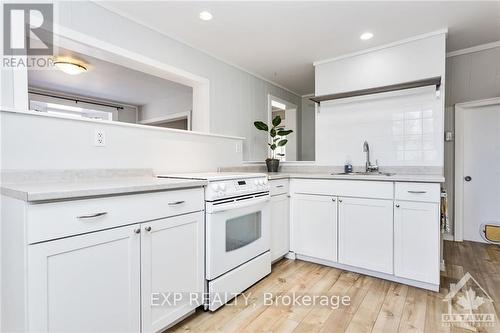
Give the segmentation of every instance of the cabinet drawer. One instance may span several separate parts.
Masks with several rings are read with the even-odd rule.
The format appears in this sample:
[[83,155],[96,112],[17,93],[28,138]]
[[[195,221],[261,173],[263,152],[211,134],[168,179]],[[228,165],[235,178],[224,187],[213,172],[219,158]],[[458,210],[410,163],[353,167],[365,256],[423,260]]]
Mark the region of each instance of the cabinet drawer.
[[143,194],[116,196],[82,200],[47,203],[29,205],[27,213],[27,223],[28,243],[33,243],[106,229],[128,224],[136,223],[203,210],[204,206],[203,188],[147,193]]
[[395,196],[396,200],[416,201],[425,202],[440,202],[440,184],[434,183],[404,183],[400,182],[395,184]]
[[282,194],[287,194],[289,190],[289,180],[287,179],[282,179],[280,180],[273,180],[269,181],[270,188],[270,192],[271,196]]

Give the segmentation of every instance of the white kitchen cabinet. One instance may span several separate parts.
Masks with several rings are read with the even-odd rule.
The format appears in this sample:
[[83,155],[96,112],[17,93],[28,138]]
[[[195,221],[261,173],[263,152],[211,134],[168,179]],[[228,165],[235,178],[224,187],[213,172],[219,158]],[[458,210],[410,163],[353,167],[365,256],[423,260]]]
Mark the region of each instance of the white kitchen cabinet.
[[393,200],[387,200],[360,198],[339,198],[339,263],[385,273],[389,274],[393,274]]
[[[141,253],[141,281],[142,303],[142,324],[144,333],[160,331],[170,324],[189,313],[202,303],[202,296],[204,289],[204,219],[202,211],[190,214],[148,222],[141,225],[142,232]],[[158,305],[164,301],[168,301],[162,306]],[[194,302],[190,302],[192,294]],[[151,299],[155,299],[154,304]]]
[[337,261],[337,198],[329,196],[302,194],[294,194],[292,197],[292,250],[297,254],[330,261]]
[[289,199],[287,193],[283,194],[277,195],[271,197],[271,252],[271,260],[274,261],[286,255],[289,251],[290,228],[289,225]]
[[122,227],[28,246],[28,327],[30,332],[140,332],[140,242],[139,225],[131,225]]
[[430,283],[435,285],[439,285],[439,240],[440,236],[439,213],[439,204],[426,202],[396,201],[394,208],[394,249],[395,253],[394,257],[395,261],[394,265],[395,275],[399,277]]

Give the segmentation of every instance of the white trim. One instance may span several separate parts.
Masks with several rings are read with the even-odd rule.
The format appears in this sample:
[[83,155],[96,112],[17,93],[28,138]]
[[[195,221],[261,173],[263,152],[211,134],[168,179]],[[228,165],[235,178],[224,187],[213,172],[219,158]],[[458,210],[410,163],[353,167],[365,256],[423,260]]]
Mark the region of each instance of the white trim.
[[452,51],[447,53],[446,56],[447,58],[457,56],[463,55],[471,53],[478,52],[494,48],[500,47],[500,41],[495,41],[497,42],[488,43],[475,46],[463,49]]
[[463,133],[465,124],[464,117],[465,112],[478,107],[500,104],[500,97],[494,98],[461,103],[455,105],[455,180],[454,189],[455,193],[454,208],[454,241],[463,241],[463,223],[464,195],[463,191],[464,165],[464,138]]
[[82,118],[66,117],[47,113],[43,112],[38,112],[31,110],[21,110],[2,106],[0,110],[0,116],[3,112],[20,114],[28,116],[50,117],[53,118],[64,119],[69,121],[88,122],[101,125],[104,124],[112,126],[117,126],[140,129],[145,130],[149,130],[169,132],[180,133],[187,135],[204,136],[210,137],[231,139],[238,140],[246,140],[245,137],[232,136],[219,134],[214,134],[203,132],[190,131],[175,129],[166,128],[137,124],[113,121],[90,119]]
[[355,52],[346,54],[339,56],[323,60],[313,62],[314,67],[315,66],[335,61],[364,54],[384,49],[393,47],[412,42],[426,38],[439,35],[448,33],[448,29],[444,28],[436,31],[431,32],[410,37],[405,39],[375,47]]
[[128,50],[73,30],[54,23],[54,31],[57,31],[55,45],[111,62],[145,73],[192,87],[193,91],[193,121],[192,128],[200,132],[209,132],[210,126],[209,80],[205,78],[170,65]]
[[246,73],[259,79],[282,89],[290,93],[299,97],[302,95],[273,81],[240,66],[235,64],[232,62],[220,57],[213,54],[205,50],[201,49],[182,39],[171,36],[147,23],[139,19],[133,17],[127,13],[119,9],[114,8],[107,3],[97,0],[89,0],[92,2],[113,13],[121,16],[133,22],[143,26],[162,35],[174,40],[213,58]]

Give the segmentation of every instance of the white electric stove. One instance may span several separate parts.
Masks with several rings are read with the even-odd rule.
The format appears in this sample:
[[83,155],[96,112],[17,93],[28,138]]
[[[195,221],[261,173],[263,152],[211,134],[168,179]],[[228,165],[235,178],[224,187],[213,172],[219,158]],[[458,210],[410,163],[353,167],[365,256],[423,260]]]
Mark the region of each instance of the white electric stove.
[[222,173],[198,173],[161,175],[157,177],[166,178],[200,179],[209,181],[205,191],[205,244],[207,300],[204,308],[214,311],[231,299],[271,272],[270,241],[270,212],[269,203],[270,199],[269,186],[266,174],[258,173],[242,173],[224,172]]

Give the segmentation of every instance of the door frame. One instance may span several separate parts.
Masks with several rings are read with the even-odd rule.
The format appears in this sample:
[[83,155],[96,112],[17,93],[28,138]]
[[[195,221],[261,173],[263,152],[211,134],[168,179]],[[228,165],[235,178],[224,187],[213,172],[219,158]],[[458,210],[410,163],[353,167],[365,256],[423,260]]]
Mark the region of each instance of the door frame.
[[464,118],[465,112],[471,111],[479,107],[494,105],[500,105],[500,97],[487,99],[455,104],[455,160],[454,165],[455,177],[454,181],[455,185],[454,216],[454,241],[463,241],[463,231],[464,223],[463,219],[464,201],[464,186],[463,182],[464,174],[464,131],[465,123]]
[[[271,94],[268,94],[267,120],[267,124],[270,126],[272,123],[272,101],[274,100],[281,103],[285,105],[285,112],[288,110],[295,110],[296,121],[295,124],[295,135],[299,136],[298,135],[297,133],[298,129],[298,106],[288,101]],[[299,143],[297,138],[296,141],[296,145],[295,149],[296,151],[296,155],[298,155],[298,151]],[[270,156],[271,152],[271,150],[268,146],[268,156]]]

